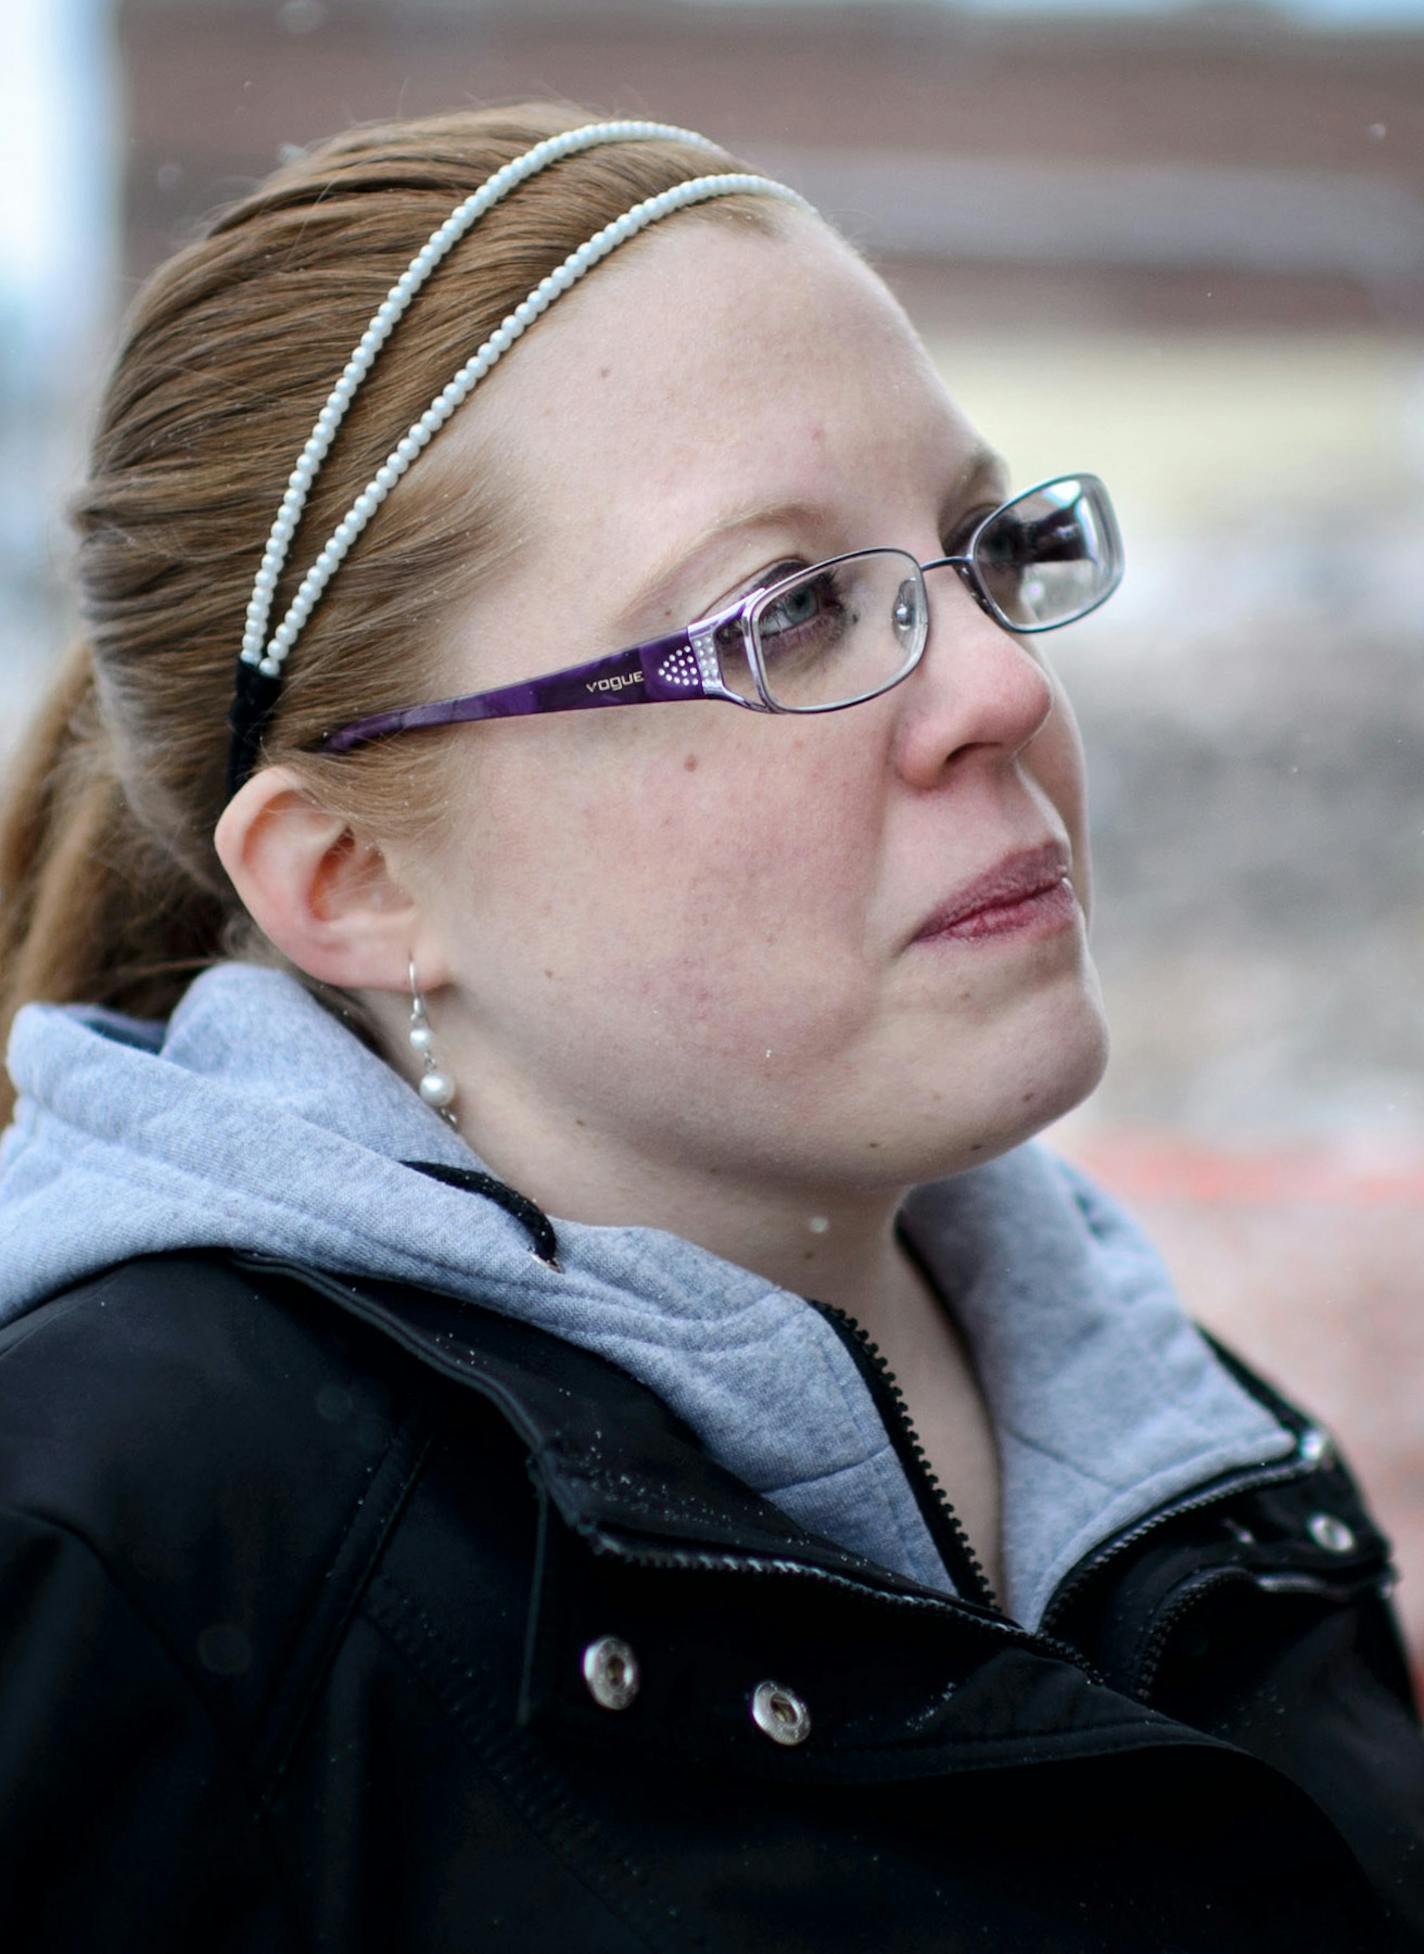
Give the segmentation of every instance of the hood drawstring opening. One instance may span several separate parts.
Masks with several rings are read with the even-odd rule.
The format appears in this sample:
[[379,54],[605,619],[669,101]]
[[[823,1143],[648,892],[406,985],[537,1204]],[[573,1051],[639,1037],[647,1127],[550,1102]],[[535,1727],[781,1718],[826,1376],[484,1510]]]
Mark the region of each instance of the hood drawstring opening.
[[540,1262],[556,1273],[564,1273],[557,1256],[558,1240],[551,1221],[534,1201],[486,1172],[450,1166],[441,1162],[406,1160],[402,1164],[443,1184],[463,1189],[493,1200],[525,1228],[532,1239],[532,1252]]

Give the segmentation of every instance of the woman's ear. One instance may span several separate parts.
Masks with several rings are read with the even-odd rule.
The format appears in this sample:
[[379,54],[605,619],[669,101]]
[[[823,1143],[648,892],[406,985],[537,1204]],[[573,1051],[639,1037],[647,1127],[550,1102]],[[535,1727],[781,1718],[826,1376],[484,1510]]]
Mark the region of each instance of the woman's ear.
[[355,832],[343,817],[321,806],[292,769],[273,765],[250,778],[225,809],[214,834],[217,853],[242,902],[267,937],[295,965],[316,980],[346,989],[405,991],[410,958],[415,955],[424,982],[432,987],[444,980],[436,947],[427,940],[418,903],[393,875],[380,844]]

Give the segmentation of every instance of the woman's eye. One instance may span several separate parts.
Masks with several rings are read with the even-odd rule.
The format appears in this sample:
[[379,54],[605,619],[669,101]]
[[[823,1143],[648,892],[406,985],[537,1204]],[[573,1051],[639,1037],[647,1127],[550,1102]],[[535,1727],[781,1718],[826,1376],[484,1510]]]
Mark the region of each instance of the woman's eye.
[[763,613],[763,628],[770,621],[775,629],[786,630],[808,623],[820,612],[825,594],[823,579],[802,582],[781,597]]
[[841,639],[855,618],[834,570],[821,570],[807,576],[785,588],[759,610],[756,629],[765,659],[785,659],[789,654],[821,656]]

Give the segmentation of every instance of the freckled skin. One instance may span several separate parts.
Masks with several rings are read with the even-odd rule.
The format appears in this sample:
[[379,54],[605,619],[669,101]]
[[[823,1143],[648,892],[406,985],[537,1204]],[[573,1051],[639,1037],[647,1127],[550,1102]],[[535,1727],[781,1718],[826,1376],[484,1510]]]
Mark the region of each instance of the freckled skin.
[[[471,1139],[499,1170],[563,1214],[649,1220],[699,1237],[700,1192],[715,1175],[717,1203],[777,1204],[798,1215],[893,1192],[1018,1142],[1092,1089],[1105,1056],[1100,1006],[1082,924],[1040,942],[911,943],[928,912],[1010,852],[1060,838],[1072,848],[1074,887],[1088,899],[1080,750],[1067,702],[1037,653],[986,619],[950,573],[931,579],[932,635],[922,666],[892,693],[848,711],[801,719],[697,702],[501,721],[463,729],[451,749],[449,819],[436,846],[397,866],[424,906],[448,977],[438,1000],[442,1048],[463,1080]],[[445,636],[451,690],[499,685],[609,651],[705,612],[778,562],[884,543],[938,555],[941,504],[976,440],[881,283],[812,220],[795,216],[775,240],[682,219],[626,248],[542,320],[443,438],[475,467],[500,453],[528,517],[525,549]],[[652,561],[695,546],[726,513],[784,499],[823,511],[742,539],[635,617],[626,608]],[[528,980],[558,968],[558,988]]]

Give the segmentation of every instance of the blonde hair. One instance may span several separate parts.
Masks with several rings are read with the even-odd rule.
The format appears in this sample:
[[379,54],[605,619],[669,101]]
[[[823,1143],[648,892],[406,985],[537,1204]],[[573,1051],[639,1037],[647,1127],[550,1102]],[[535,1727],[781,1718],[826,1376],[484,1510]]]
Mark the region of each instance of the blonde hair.
[[[211,837],[224,800],[228,716],[246,603],[276,505],[314,417],[371,314],[429,232],[497,169],[544,138],[596,118],[576,110],[536,104],[459,113],[347,132],[285,165],[156,273],[135,301],[98,417],[89,478],[72,505],[86,641],[69,655],[22,751],[0,820],[0,1036],[27,1000],[92,1001],[144,1015],[166,1015],[196,971],[227,954],[269,954],[218,864]],[[299,765],[324,803],[383,837],[410,836],[436,809],[443,738],[388,742],[336,760],[306,750],[323,731],[397,702],[439,693],[435,628],[501,561],[514,527],[499,494],[500,469],[444,470],[438,437],[358,541],[300,639],[264,742],[264,759]],[[508,312],[578,245],[634,204],[712,169],[744,167],[693,145],[657,139],[593,149],[553,164],[487,213],[424,287],[353,403],[311,494],[276,599],[279,616],[306,564],[405,428]],[[775,232],[779,214],[751,195],[694,207],[700,218]],[[8,1114],[8,1086],[0,1079],[0,1125]]]

